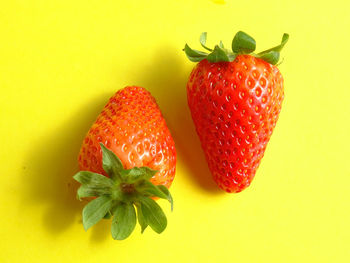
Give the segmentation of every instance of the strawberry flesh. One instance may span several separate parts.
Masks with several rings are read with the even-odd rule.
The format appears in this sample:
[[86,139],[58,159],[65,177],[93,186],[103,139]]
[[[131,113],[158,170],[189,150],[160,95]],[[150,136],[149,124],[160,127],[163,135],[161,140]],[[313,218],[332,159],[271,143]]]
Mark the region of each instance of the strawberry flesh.
[[119,157],[125,169],[129,169],[136,167],[146,166],[152,169],[160,171],[150,181],[157,185],[161,184],[169,188],[174,178],[176,162],[176,152],[174,143],[161,112],[155,100],[147,90],[141,87],[131,86],[118,91],[109,101],[100,114],[97,119],[88,132],[83,142],[78,159],[79,161],[80,170],[89,171],[106,175],[102,167],[102,152],[99,143],[102,143]]
[[283,87],[283,78],[277,67],[263,60],[250,55],[238,55],[233,62],[221,62],[211,63],[204,59],[196,65],[191,74],[187,86],[187,93],[189,108],[209,166],[215,181],[219,187],[228,192],[239,192],[249,186],[264,154],[265,149],[275,126],[281,109],[281,104],[284,96]]

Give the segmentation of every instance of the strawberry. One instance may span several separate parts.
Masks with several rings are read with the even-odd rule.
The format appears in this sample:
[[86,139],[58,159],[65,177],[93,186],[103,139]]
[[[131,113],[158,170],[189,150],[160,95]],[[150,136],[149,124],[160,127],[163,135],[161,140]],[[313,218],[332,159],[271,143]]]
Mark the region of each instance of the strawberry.
[[122,240],[128,237],[136,226],[136,206],[138,219],[142,233],[148,225],[157,233],[161,233],[167,225],[167,220],[160,206],[153,200],[157,197],[167,199],[172,204],[172,198],[168,190],[174,178],[176,163],[176,152],[174,142],[159,108],[155,100],[148,91],[143,88],[134,86],[122,89],[112,96],[88,132],[82,144],[78,159],[81,170],[73,178],[82,184],[77,193],[79,199],[86,197],[96,197],[83,208],[83,225],[86,230],[103,218],[113,217],[112,224],[112,235],[114,239]]
[[278,119],[284,95],[282,75],[275,65],[278,62],[281,50],[289,38],[289,34],[284,34],[280,45],[257,54],[252,53],[255,49],[255,40],[245,33],[240,31],[235,36],[232,43],[232,52],[225,48],[221,42],[213,50],[206,46],[206,33],[202,33],[200,40],[201,45],[211,52],[208,54],[204,52],[192,49],[186,44],[184,50],[188,58],[194,62],[199,62],[191,72],[187,85],[187,95],[189,108],[210,170],[217,185],[228,193],[239,192],[248,187],[253,179],[264,153],[265,149]]

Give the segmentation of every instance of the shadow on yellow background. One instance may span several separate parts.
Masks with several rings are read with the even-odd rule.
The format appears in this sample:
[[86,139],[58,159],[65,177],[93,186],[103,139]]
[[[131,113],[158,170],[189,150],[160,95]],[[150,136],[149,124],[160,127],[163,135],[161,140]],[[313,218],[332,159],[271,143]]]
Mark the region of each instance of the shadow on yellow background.
[[33,145],[31,153],[29,152],[27,160],[28,166],[23,175],[26,183],[24,191],[20,191],[23,195],[23,206],[39,205],[38,206],[44,205],[48,207],[43,214],[43,225],[51,235],[56,235],[65,231],[74,223],[81,220],[81,214],[82,208],[85,202],[81,202],[76,199],[76,191],[79,185],[71,178],[78,170],[77,156],[83,139],[91,124],[101,110],[110,94],[101,94],[101,96],[96,98],[88,103],[63,123],[57,127],[53,133],[41,136]]

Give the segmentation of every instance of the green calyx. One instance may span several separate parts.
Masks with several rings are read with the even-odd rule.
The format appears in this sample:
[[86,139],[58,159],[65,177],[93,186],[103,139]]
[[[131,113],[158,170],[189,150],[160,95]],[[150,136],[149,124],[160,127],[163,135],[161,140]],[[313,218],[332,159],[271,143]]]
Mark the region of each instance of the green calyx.
[[[163,232],[167,225],[167,220],[165,215],[160,206],[150,197],[157,197],[168,200],[173,210],[173,199],[168,189],[162,185],[155,185],[149,181],[158,171],[145,167],[135,167],[131,169],[124,169],[120,160],[112,151],[108,149],[101,143],[103,168],[109,177],[99,174],[87,171],[80,171],[72,177],[81,184],[77,192],[77,198],[80,200],[85,197],[98,197],[88,203],[84,208],[82,213],[84,230],[87,230],[103,218],[107,219],[113,216],[111,232],[113,238],[117,240],[122,240],[127,238],[133,231],[137,220],[141,227],[141,234],[149,226],[157,233]],[[135,207],[137,211],[136,215]]]
[[254,53],[256,47],[256,43],[254,39],[246,33],[240,31],[235,34],[231,47],[231,50],[225,48],[222,41],[212,49],[206,46],[207,33],[203,32],[200,37],[200,42],[201,46],[209,52],[205,52],[197,50],[192,49],[186,44],[183,50],[190,61],[194,62],[198,62],[206,58],[210,62],[230,62],[234,60],[237,55],[244,54],[248,54],[258,58],[260,58],[271,64],[276,65],[278,62],[280,57],[280,53],[282,49],[289,39],[289,35],[285,33],[282,38],[281,44],[272,48],[266,50],[259,53]]

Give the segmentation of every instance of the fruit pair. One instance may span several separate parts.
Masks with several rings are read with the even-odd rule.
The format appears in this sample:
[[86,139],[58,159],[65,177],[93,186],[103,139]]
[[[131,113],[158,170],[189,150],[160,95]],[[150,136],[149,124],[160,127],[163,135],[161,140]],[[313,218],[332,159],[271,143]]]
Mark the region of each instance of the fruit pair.
[[[114,239],[124,239],[130,235],[138,219],[142,233],[148,225],[159,234],[164,230],[167,223],[165,215],[154,199],[158,197],[169,200],[172,207],[173,201],[168,189],[174,179],[176,162],[176,153],[174,143],[163,117],[154,99],[148,91],[139,87],[126,87],[115,94],[109,101],[89,131],[83,143],[79,156],[80,171],[73,178],[82,184],[77,193],[78,198],[97,197],[88,203],[83,210],[83,225],[86,230],[101,219],[113,216],[112,225],[112,235]],[[217,184],[227,192],[239,192],[249,185],[254,176],[279,115],[283,98],[283,78],[275,65],[279,59],[279,53],[289,38],[284,34],[281,44],[271,49],[255,54],[255,40],[243,32],[237,32],[232,43],[232,52],[225,48],[222,42],[213,49],[206,47],[206,33],[201,34],[200,43],[209,53],[193,50],[186,44],[184,51],[190,60],[198,63],[191,73],[187,86],[188,104],[210,169]]]

